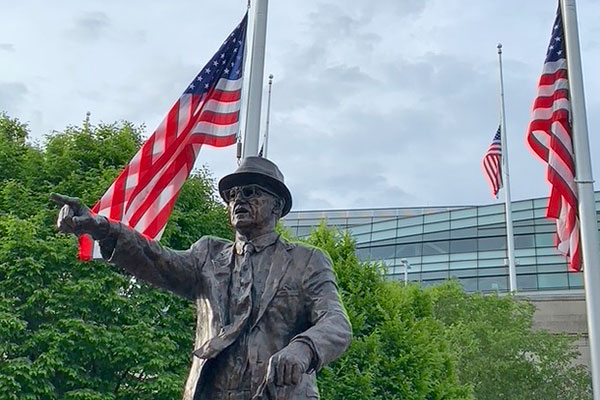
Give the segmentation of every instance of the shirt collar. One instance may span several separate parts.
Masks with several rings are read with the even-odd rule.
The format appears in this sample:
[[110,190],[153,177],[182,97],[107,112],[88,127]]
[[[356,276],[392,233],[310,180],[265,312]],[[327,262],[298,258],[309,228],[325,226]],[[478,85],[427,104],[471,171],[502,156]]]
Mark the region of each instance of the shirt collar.
[[236,239],[235,244],[235,248],[236,254],[242,255],[244,252],[244,247],[248,242],[252,245],[256,253],[260,252],[271,245],[275,243],[278,239],[280,235],[274,231],[260,236],[249,241],[245,241],[242,239]]

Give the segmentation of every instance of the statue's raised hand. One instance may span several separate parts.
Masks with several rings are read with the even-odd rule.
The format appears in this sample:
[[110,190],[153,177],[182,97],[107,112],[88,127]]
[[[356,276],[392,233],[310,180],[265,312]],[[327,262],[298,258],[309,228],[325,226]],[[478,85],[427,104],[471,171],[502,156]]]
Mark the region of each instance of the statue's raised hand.
[[59,194],[52,193],[50,199],[61,207],[57,222],[57,227],[60,232],[77,235],[78,236],[86,234],[90,235],[96,240],[100,240],[106,237],[110,228],[110,223],[105,217],[99,216],[91,212],[89,208],[82,203],[80,199]]

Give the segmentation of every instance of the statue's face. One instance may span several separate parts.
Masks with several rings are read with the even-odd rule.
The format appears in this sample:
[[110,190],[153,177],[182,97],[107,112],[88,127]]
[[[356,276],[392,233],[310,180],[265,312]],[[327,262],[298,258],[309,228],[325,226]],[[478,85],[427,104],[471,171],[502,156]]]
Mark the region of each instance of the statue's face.
[[226,198],[228,202],[228,206],[230,221],[235,230],[247,235],[253,230],[259,232],[273,225],[274,216],[273,211],[275,204],[275,197],[265,189],[257,185],[244,185],[246,186],[235,187],[229,190],[226,194]]

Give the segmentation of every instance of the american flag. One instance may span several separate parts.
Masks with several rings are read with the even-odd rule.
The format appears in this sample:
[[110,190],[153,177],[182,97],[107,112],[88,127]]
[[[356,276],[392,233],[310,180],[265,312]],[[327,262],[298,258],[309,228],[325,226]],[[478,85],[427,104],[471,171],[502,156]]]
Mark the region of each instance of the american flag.
[[501,127],[500,125],[489,147],[482,160],[482,167],[484,174],[484,176],[488,182],[493,196],[497,198],[498,193],[502,186],[503,185],[501,171],[502,155],[501,132]]
[[[212,58],[187,87],[156,130],[148,139],[91,211],[114,221],[118,221],[134,229],[150,239],[159,240],[163,232],[182,186],[192,170],[197,156],[203,145],[222,147],[235,144],[239,125],[247,18],[247,14]],[[82,260],[101,258],[98,246],[87,236],[81,236],[78,256]]]
[[537,96],[533,105],[533,117],[528,129],[527,142],[532,151],[547,165],[546,178],[551,188],[546,214],[548,218],[555,219],[557,227],[557,246],[560,253],[570,256],[569,269],[576,271],[580,270],[580,252],[579,225],[577,211],[577,196],[570,116],[570,109],[567,66],[561,11],[559,6],[548,49],[542,75],[539,82]]

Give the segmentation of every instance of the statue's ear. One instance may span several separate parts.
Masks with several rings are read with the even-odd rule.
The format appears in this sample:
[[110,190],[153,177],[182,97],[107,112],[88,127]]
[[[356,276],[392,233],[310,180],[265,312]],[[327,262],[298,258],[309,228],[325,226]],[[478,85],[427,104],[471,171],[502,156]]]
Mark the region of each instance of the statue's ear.
[[275,214],[279,217],[281,217],[283,209],[283,203],[284,203],[282,199],[278,197],[276,197],[274,203],[273,210],[273,214]]

